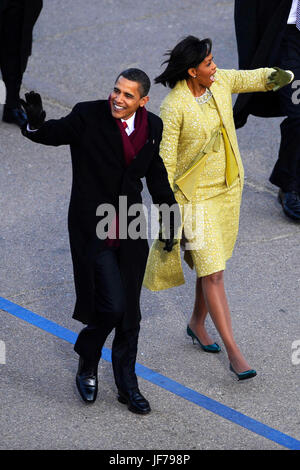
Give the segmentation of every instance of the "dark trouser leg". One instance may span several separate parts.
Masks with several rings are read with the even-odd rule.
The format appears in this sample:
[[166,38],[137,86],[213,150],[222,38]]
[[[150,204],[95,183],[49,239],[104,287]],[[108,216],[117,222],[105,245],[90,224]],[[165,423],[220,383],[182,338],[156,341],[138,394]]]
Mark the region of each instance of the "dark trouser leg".
[[287,117],[281,124],[281,142],[280,146],[279,157],[270,178],[271,182],[282,189],[285,192],[289,192],[294,191],[300,194],[300,116],[296,118]]
[[2,77],[6,87],[6,105],[10,108],[17,108],[19,105],[19,93],[22,81],[21,60],[20,54],[21,52],[21,43],[24,8],[23,1],[12,0],[7,8],[2,15],[0,46],[0,61]]
[[97,287],[96,294],[97,318],[80,332],[74,347],[75,351],[83,358],[97,364],[101,356],[102,349],[108,335],[115,327],[115,336],[112,347],[112,362],[116,386],[120,390],[125,392],[137,388],[138,384],[135,369],[139,330],[139,324],[134,328],[126,331],[121,323],[126,309],[126,300],[125,293],[120,273],[118,255],[117,250],[104,250],[98,256],[96,262],[96,279]]
[[[293,88],[289,85],[279,90],[281,107],[283,112],[287,117],[281,124],[281,143],[279,152],[279,156],[270,178],[271,183],[279,187],[285,192],[294,191],[300,193],[300,105],[299,101],[300,99],[299,89]],[[281,46],[281,55],[280,68],[287,69],[293,71],[296,80],[300,80],[300,31],[294,26],[288,27]]]
[[107,338],[113,328],[108,325],[104,324],[91,324],[84,328],[79,334],[75,343],[74,348],[75,352],[85,359],[92,362],[98,363],[101,357],[102,349]]
[[112,347],[112,362],[116,386],[117,386],[118,390],[125,392],[138,387],[138,383],[135,371],[136,358],[137,354],[138,338],[140,327],[134,329],[123,331],[121,326],[116,328],[115,336]]
[[124,314],[126,306],[125,301],[125,294],[120,274],[117,251],[111,250],[104,250],[98,254],[95,266],[96,298],[96,313],[95,320],[81,331],[78,336],[74,349],[80,356],[88,360],[95,361],[99,361],[102,349],[107,337],[114,328],[119,325]]
[[113,342],[112,351],[112,359],[115,381],[118,391],[118,401],[123,404],[127,405],[128,409],[132,412],[140,414],[148,414],[151,410],[149,402],[139,391],[137,378],[135,373],[135,369],[139,330],[139,324],[136,328],[124,331],[121,327],[116,328],[116,334]]

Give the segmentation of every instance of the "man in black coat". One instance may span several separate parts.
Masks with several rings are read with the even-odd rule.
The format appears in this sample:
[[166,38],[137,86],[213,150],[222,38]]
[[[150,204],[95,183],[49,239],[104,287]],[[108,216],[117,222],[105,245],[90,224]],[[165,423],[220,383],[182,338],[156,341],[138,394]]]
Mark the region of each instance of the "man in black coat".
[[262,117],[273,117],[286,116],[281,125],[281,142],[278,159],[270,177],[270,182],[280,188],[278,196],[280,202],[286,215],[295,220],[300,220],[300,113],[299,94],[295,87],[300,78],[300,1],[296,0],[235,0],[235,22],[239,61],[239,68],[244,69],[251,69],[276,66],[290,70],[294,73],[295,79],[294,83],[283,88],[276,93],[260,94],[254,93],[239,95],[234,107],[234,115],[236,127],[239,128],[245,125],[249,114]]
[[6,87],[6,101],[3,111],[3,121],[16,124],[22,126],[26,120],[26,116],[20,106],[19,95],[22,80],[32,48],[32,33],[34,25],[37,20],[43,5],[42,0],[0,0],[0,66],[2,77]]
[[[76,303],[73,317],[87,325],[79,334],[74,349],[80,356],[76,381],[79,392],[86,403],[95,401],[98,387],[97,370],[102,348],[109,333],[115,328],[115,335],[112,347],[112,364],[120,402],[128,405],[130,411],[143,414],[150,412],[150,405],[139,391],[135,368],[140,318],[140,294],[148,253],[147,235],[139,237],[121,234],[124,229],[124,221],[128,214],[127,229],[135,219],[127,213],[133,205],[142,203],[141,193],[143,186],[140,178],[145,177],[154,204],[166,204],[178,211],[176,201],[168,181],[167,173],[159,153],[159,147],[162,135],[162,120],[146,110],[145,105],[149,99],[150,80],[144,72],[138,69],[128,69],[120,74],[109,99],[78,103],[69,115],[58,120],[44,121],[45,116],[39,95],[33,92],[26,94],[26,102],[22,101],[28,117],[28,127],[23,129],[23,134],[34,142],[50,145],[70,145],[73,173],[73,178],[68,223],[76,293]],[[174,241],[174,222],[164,242],[166,251],[171,251]],[[106,212],[111,208],[115,210],[115,216],[106,224]],[[120,197],[127,199],[127,210],[119,210]],[[141,214],[141,226],[145,222]]]

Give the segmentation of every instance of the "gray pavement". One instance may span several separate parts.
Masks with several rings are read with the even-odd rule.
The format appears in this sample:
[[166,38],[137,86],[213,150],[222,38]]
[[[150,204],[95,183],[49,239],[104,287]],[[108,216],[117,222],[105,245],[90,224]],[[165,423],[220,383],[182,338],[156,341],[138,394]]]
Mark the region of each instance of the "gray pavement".
[[[247,126],[237,132],[246,175],[238,242],[225,274],[227,290],[236,338],[248,360],[258,372],[258,377],[240,384],[229,371],[224,346],[220,355],[210,355],[203,352],[186,337],[185,330],[193,305],[195,274],[184,265],[186,285],[156,294],[144,290],[142,296],[142,321],[138,357],[139,363],[199,393],[300,441],[299,392],[300,365],[292,364],[292,342],[300,339],[299,312],[300,259],[299,254],[300,226],[285,218],[276,199],[276,189],[267,181],[276,158],[280,138],[279,119],[250,118]],[[6,345],[6,364],[0,364],[0,449],[247,449],[284,449],[284,446],[201,407],[141,378],[140,387],[151,403],[153,412],[145,417],[135,416],[117,401],[110,362],[102,361],[99,370],[99,396],[94,406],[84,406],[77,393],[74,378],[77,367],[77,358],[71,344],[0,310],[0,339]],[[159,73],[164,52],[186,34],[212,38],[214,58],[220,68],[237,68],[237,57],[233,20],[233,1],[167,0],[160,1],[44,0],[44,7],[34,31],[33,51],[24,78],[23,91],[34,89],[42,94],[48,118],[64,116],[76,102],[107,97],[116,74],[125,67],[134,66],[144,69],[152,79]],[[35,145],[22,137],[17,127],[0,122],[0,155],[1,163],[0,296],[26,308],[75,332],[80,332],[81,324],[71,319],[74,300],[74,292],[67,231],[67,211],[71,180],[69,149]],[[153,85],[149,110],[158,113],[160,102],[168,91],[161,86]],[[210,321],[207,328],[218,343],[223,344]],[[145,188],[145,201],[151,202]],[[110,348],[111,337],[105,346]]]

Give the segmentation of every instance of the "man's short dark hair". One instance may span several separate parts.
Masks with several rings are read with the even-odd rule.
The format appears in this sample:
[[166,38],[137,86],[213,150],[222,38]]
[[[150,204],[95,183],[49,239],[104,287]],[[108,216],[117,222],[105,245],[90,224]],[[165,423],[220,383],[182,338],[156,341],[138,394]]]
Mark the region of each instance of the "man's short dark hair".
[[139,84],[139,89],[141,97],[141,98],[148,95],[150,89],[151,83],[151,82],[147,74],[143,71],[139,69],[133,68],[129,68],[120,73],[117,78],[116,83],[120,77],[121,76],[129,80],[140,83]]

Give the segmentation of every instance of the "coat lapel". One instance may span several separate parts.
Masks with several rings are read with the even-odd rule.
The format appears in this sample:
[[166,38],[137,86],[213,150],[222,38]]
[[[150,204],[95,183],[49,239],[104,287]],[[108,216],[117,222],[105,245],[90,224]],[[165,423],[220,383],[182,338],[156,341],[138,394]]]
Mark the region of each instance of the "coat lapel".
[[[216,83],[212,85],[211,90],[213,94],[218,111],[222,121],[223,125],[225,128],[232,147],[235,154],[237,153],[237,149],[236,149],[234,144],[234,140],[232,137],[231,124],[229,120],[227,118],[227,114],[224,110],[224,89],[219,87],[217,83]],[[230,110],[232,110],[232,105],[229,106],[231,106]]]
[[[221,111],[223,107],[222,104],[222,100],[224,103],[224,91],[223,89],[221,94],[221,92],[216,84],[214,83],[210,88],[218,110],[219,112],[219,114],[224,125],[226,127],[226,118]],[[225,118],[225,122],[224,120]]]
[[[111,114],[109,107],[108,102],[104,102],[104,114],[101,109],[98,116],[100,116],[99,125],[103,131],[105,128],[105,135],[109,141],[111,147],[114,155],[120,162],[124,167],[126,166],[123,151],[123,147],[122,140],[119,129],[114,119]],[[135,164],[152,149],[156,143],[157,138],[149,113],[148,118],[149,132],[149,136],[144,146],[130,164],[129,164],[128,168]]]
[[[186,80],[183,80],[180,84],[181,87],[185,97],[192,109],[199,118],[201,122],[203,119],[203,114],[201,113],[201,109],[199,104],[197,103],[187,85]],[[222,100],[222,95],[219,90],[217,85],[215,84],[214,83],[210,89],[212,93],[219,111],[219,113],[222,108],[221,104]],[[224,118],[221,114],[222,120],[224,119]]]
[[187,84],[186,80],[183,80],[180,84],[183,93],[185,98],[189,105],[190,106],[192,106],[193,111],[202,121],[203,116],[202,116],[199,104],[196,101],[194,97]]
[[149,114],[148,113],[148,118],[149,134],[148,138],[145,144],[138,154],[136,156],[129,165],[128,168],[137,164],[150,152],[151,154],[151,150],[155,147],[157,137],[156,137],[152,122]]
[[125,162],[123,153],[123,149],[122,140],[119,129],[113,117],[112,117],[108,102],[106,100],[103,104],[104,108],[104,113],[102,109],[99,110],[99,126],[103,132],[104,137],[106,137],[112,150],[113,156],[125,167]]
[[203,123],[203,114],[201,110],[200,106],[195,99],[186,82],[186,80],[184,80],[180,82],[176,86],[180,87],[181,95],[183,94],[185,103],[189,106],[189,111],[192,110],[193,114],[193,120],[199,122],[199,125],[207,138],[209,138],[209,136],[207,132],[205,127],[205,123]]

